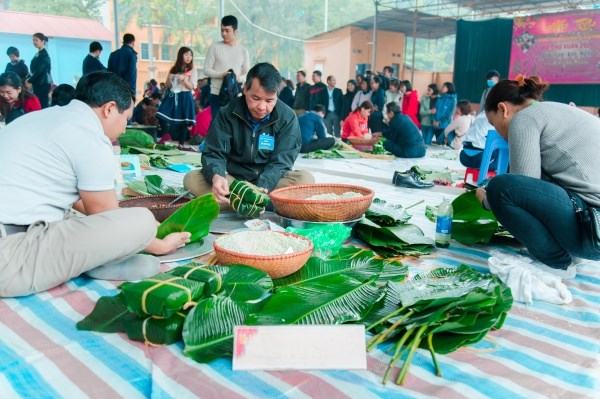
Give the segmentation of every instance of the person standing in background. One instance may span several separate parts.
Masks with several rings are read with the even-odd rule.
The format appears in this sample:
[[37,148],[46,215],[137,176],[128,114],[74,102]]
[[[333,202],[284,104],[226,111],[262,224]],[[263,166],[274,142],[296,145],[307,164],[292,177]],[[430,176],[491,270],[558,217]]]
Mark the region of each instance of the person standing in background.
[[293,108],[297,116],[300,116],[306,112],[309,108],[310,91],[311,85],[306,82],[306,74],[303,70],[297,71],[297,83],[295,95]]
[[218,100],[220,91],[225,77],[229,74],[229,70],[233,70],[239,83],[244,83],[249,69],[249,54],[246,48],[238,44],[237,40],[238,26],[238,21],[236,17],[228,14],[221,19],[221,36],[223,40],[212,44],[207,53],[204,66],[204,74],[211,79],[209,104],[211,108],[211,113],[214,120],[221,106]]
[[420,106],[421,127],[423,138],[426,145],[431,145],[434,134],[433,121],[434,116],[436,113],[436,104],[439,91],[438,87],[436,83],[432,83],[428,85],[426,95],[422,98]]
[[324,122],[328,133],[336,137],[340,137],[341,129],[341,119],[340,119],[342,108],[342,102],[343,94],[341,89],[335,87],[336,83],[335,77],[331,75],[327,79],[327,84],[328,102],[325,106],[326,113],[324,118]]
[[38,49],[38,53],[33,58],[30,65],[30,71],[31,75],[28,82],[32,84],[32,91],[39,99],[42,109],[49,107],[49,94],[51,86],[53,82],[51,75],[51,60],[45,46],[49,39],[43,34],[38,32],[33,35],[33,45]]
[[123,44],[121,48],[112,52],[109,57],[108,64],[108,71],[116,73],[128,83],[135,97],[136,92],[137,70],[137,53],[134,49],[135,43],[135,36],[126,32],[123,37]]
[[294,102],[294,93],[293,95],[294,86],[293,82],[290,80],[282,77],[282,88],[279,94],[279,99],[282,101],[291,108],[293,108]]
[[400,90],[403,94],[401,112],[406,115],[414,122],[416,126],[420,129],[420,123],[417,117],[419,110],[419,95],[417,90],[413,88],[411,82],[407,80],[405,80],[400,83]]
[[320,104],[327,108],[328,101],[327,86],[322,81],[322,72],[318,70],[315,70],[312,75],[313,84],[309,90],[310,94],[309,101],[309,109],[313,109],[318,104]]
[[23,60],[19,58],[20,54],[18,48],[10,46],[7,50],[7,54],[10,60],[10,62],[6,65],[5,72],[13,72],[17,74],[20,78],[23,86],[26,86],[26,82],[29,76],[29,69],[26,64]]
[[356,94],[357,88],[357,83],[354,79],[350,79],[347,83],[347,90],[343,97],[342,106],[342,111],[340,117],[341,121],[345,120],[352,110],[352,103]]
[[486,99],[488,94],[492,88],[498,83],[500,76],[499,72],[496,70],[489,70],[486,75],[486,87],[483,92],[482,95],[477,113],[481,113],[484,108]]
[[98,71],[102,71],[106,70],[106,68],[99,59],[99,57],[103,49],[102,45],[96,41],[92,41],[89,46],[89,54],[85,57],[83,62],[82,69],[83,75],[93,72]]

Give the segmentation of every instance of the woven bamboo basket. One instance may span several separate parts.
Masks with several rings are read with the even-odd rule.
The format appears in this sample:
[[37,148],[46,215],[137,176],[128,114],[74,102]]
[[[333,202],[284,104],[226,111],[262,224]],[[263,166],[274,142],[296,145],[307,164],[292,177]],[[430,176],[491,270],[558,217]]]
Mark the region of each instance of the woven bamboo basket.
[[309,258],[313,250],[313,245],[312,241],[305,237],[291,233],[280,232],[279,234],[290,236],[306,241],[310,244],[307,249],[290,254],[263,256],[243,254],[226,249],[219,245],[219,238],[213,242],[213,246],[219,265],[225,265],[239,264],[250,266],[263,271],[270,275],[273,279],[287,276],[295,272],[305,265]]
[[[359,219],[370,206],[374,196],[374,191],[366,187],[344,184],[313,184],[307,185],[290,186],[272,191],[269,196],[278,214],[291,219],[315,222],[344,222]],[[306,199],[315,195],[333,193],[340,195],[350,191],[359,193],[363,196],[353,198],[325,200],[312,200]]]
[[380,137],[376,136],[369,139],[362,138],[356,137],[350,137],[347,139],[349,143],[353,145],[354,146],[371,146],[378,143],[380,138]]
[[191,200],[190,198],[184,197],[178,200],[172,205],[167,205],[179,195],[174,194],[172,195],[163,195],[143,196],[120,200],[118,205],[122,208],[137,207],[143,207],[149,209],[153,214],[155,218],[158,222],[162,222],[178,209]]

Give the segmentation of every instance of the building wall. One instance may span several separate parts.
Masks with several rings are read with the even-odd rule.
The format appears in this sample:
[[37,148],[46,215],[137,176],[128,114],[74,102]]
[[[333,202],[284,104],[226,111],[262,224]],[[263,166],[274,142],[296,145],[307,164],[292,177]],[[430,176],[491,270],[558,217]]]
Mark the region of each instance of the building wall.
[[[55,84],[60,84],[64,83],[75,85],[82,74],[82,64],[83,60],[89,51],[89,45],[92,40],[66,38],[50,37],[46,47],[51,59],[51,74]],[[6,55],[6,50],[9,46],[13,46],[19,49],[20,54],[20,58],[24,60],[29,67],[32,59],[38,50],[32,45],[32,36],[20,34],[0,33],[0,49],[5,58],[6,64],[10,61]],[[100,57],[101,62],[106,66],[111,47],[110,41],[100,41],[104,49]],[[3,73],[5,68],[0,68]]]
[[[372,61],[373,40],[372,31],[350,26],[340,29],[325,33],[314,38],[304,46],[305,62],[304,68],[309,76],[314,69],[321,69],[324,76],[333,75],[337,77],[338,87],[345,88],[345,82],[356,76],[356,67],[360,64],[368,64],[368,69],[373,69],[371,65]],[[402,57],[404,49],[404,34],[396,32],[379,31],[377,39],[377,49],[376,70],[381,71],[387,65],[397,64],[402,65]]]

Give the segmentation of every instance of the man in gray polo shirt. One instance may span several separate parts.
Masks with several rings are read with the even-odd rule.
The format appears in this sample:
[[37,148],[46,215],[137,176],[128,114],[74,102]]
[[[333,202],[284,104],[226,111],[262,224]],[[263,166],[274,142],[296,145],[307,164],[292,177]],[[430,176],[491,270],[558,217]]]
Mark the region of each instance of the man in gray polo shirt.
[[[159,272],[158,258],[148,255],[133,255],[142,250],[155,254],[169,253],[189,240],[190,233],[174,233],[161,240],[155,238],[157,223],[151,213],[145,208],[119,209],[114,187],[115,165],[111,142],[124,132],[133,110],[133,100],[128,84],[113,72],[94,72],[82,77],[77,86],[74,100],[65,107],[54,107],[26,115],[0,131],[0,297],[22,296],[49,289],[85,272],[93,277],[109,279],[138,279]],[[72,207],[87,216],[81,217],[69,217]]]

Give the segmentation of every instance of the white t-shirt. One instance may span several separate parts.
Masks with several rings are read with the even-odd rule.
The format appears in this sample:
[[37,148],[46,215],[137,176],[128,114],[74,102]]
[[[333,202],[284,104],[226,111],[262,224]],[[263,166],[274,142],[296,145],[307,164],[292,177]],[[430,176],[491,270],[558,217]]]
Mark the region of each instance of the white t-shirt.
[[39,220],[50,222],[63,219],[65,210],[69,209],[80,197],[78,191],[102,191],[113,190],[116,170],[111,142],[105,135],[99,119],[89,106],[77,100],[73,100],[65,107],[56,106],[27,114],[16,120],[0,131],[0,223],[27,225]]
[[246,48],[240,45],[231,46],[220,41],[212,44],[209,49],[205,58],[204,73],[206,76],[211,78],[211,94],[218,95],[220,91],[223,80],[222,73],[231,69],[235,72],[237,80],[241,82],[245,82],[247,73],[249,70],[249,54]]

